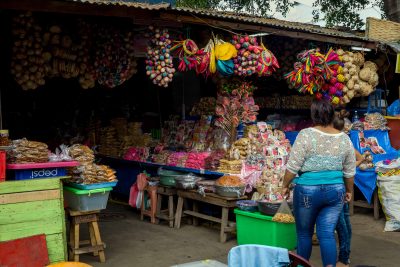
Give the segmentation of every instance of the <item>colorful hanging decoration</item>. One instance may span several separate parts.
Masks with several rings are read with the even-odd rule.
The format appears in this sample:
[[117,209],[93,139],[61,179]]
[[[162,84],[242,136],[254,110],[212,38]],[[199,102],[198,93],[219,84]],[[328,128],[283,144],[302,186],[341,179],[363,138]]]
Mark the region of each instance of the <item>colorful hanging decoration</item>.
[[254,74],[258,74],[260,76],[269,76],[279,68],[278,62],[276,58],[271,51],[266,48],[263,44],[259,45],[257,41],[256,37],[251,37],[247,35],[243,36],[238,35],[234,35],[233,38],[232,43],[238,51],[238,56],[234,58],[235,68],[235,74],[239,76],[250,76]]
[[198,47],[194,41],[190,39],[185,39],[187,40],[180,41],[176,41],[176,45],[175,45],[169,50],[172,52],[176,52],[177,55],[180,61],[179,63],[178,70],[182,72],[194,69],[200,64],[204,51],[203,49],[198,49]]
[[214,43],[212,39],[210,39],[205,48],[201,49],[202,51],[202,57],[201,55],[200,60],[198,63],[196,67],[196,72],[197,74],[201,74],[206,78],[211,74],[211,70],[210,66],[211,62],[211,52],[214,48]]
[[326,69],[324,55],[320,53],[318,49],[313,49],[302,52],[298,56],[298,61],[294,65],[294,70],[288,73],[284,76],[287,80],[289,84],[289,87],[293,88],[297,90],[301,93],[307,93],[312,95],[320,91],[325,82],[324,74]]
[[[341,99],[343,96],[344,81],[343,74],[343,66],[344,64],[340,61],[339,56],[335,51],[331,48],[325,56],[326,70],[325,79],[325,83],[322,87],[322,98],[331,102],[332,104],[337,105],[339,104]],[[320,97],[317,94],[316,97]]]
[[237,51],[235,47],[235,46],[216,37],[214,41],[215,45],[215,53],[216,67],[219,73],[224,76],[230,76],[234,74],[234,63],[232,59],[232,58],[237,57]]
[[150,42],[147,53],[146,68],[146,73],[150,78],[156,86],[168,87],[168,85],[172,80],[175,70],[173,66],[173,60],[170,51],[172,43],[167,29],[161,30],[150,25],[149,30],[151,31]]
[[235,74],[239,76],[250,76],[257,73],[258,61],[260,53],[261,55],[262,50],[259,46],[256,38],[248,36],[233,35],[232,43],[236,48],[239,52],[238,51],[238,56],[234,59],[235,67]]
[[103,85],[109,88],[113,88],[120,85],[130,78],[136,71],[136,61],[134,57],[133,40],[133,33],[127,30],[123,30],[113,27],[101,27],[98,29],[97,42],[95,63],[97,80],[100,85]]
[[259,76],[271,76],[276,70],[280,68],[278,61],[273,53],[265,47],[263,43],[261,43],[261,45],[262,51],[258,61],[257,70]]

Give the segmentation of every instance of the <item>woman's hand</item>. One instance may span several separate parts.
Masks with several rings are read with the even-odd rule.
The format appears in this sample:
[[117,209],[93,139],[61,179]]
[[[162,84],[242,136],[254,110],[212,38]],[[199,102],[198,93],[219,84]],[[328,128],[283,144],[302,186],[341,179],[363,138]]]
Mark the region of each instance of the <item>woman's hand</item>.
[[281,193],[284,199],[288,199],[290,195],[290,191],[289,187],[283,187]]
[[352,198],[352,193],[350,192],[346,192],[345,197],[345,202],[350,202]]

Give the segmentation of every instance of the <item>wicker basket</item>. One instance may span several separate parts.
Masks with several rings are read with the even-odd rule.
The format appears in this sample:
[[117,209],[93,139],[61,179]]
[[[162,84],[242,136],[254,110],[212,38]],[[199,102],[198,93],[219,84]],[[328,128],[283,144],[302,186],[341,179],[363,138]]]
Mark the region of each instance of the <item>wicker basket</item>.
[[395,42],[400,41],[400,23],[384,20],[369,17],[368,19],[367,17],[366,31],[365,31],[367,39],[377,40],[387,42]]

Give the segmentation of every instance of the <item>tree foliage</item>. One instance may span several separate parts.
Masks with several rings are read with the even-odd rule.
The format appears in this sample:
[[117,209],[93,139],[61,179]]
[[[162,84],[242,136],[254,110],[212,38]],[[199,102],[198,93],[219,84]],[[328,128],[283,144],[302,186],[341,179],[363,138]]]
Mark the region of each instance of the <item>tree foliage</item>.
[[[314,21],[324,20],[327,27],[341,26],[353,29],[359,29],[365,25],[360,16],[360,11],[365,8],[372,7],[379,9],[384,15],[384,11],[383,7],[386,0],[315,0],[313,7],[313,13]],[[214,0],[177,0],[177,6],[181,6],[195,8],[201,8],[232,11],[234,12],[243,13],[254,15],[267,16],[275,13],[279,13],[285,16],[290,9],[295,5],[296,1],[286,0],[226,0],[222,1]]]

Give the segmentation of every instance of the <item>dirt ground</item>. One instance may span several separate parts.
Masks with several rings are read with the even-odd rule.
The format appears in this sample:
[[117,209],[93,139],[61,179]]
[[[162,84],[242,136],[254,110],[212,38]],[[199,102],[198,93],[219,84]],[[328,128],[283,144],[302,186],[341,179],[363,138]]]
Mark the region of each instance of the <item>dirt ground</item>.
[[[106,245],[106,263],[99,263],[97,259],[90,255],[82,255],[80,260],[93,266],[112,267],[121,266],[164,267],[207,259],[213,259],[227,264],[227,256],[230,249],[237,245],[234,235],[225,244],[219,243],[219,232],[217,228],[206,224],[196,227],[184,223],[180,229],[169,228],[166,223],[154,225],[146,221],[140,221],[137,211],[125,205],[109,204],[108,208],[102,214],[100,224],[101,235]],[[356,214],[351,217],[353,229],[352,252],[351,256],[352,266],[367,267],[395,267],[400,266],[400,232],[383,233],[384,219],[374,220],[372,215],[364,210],[357,210]],[[314,246],[311,260],[315,267],[322,266],[318,246]],[[83,228],[81,237],[85,237],[87,230]]]

